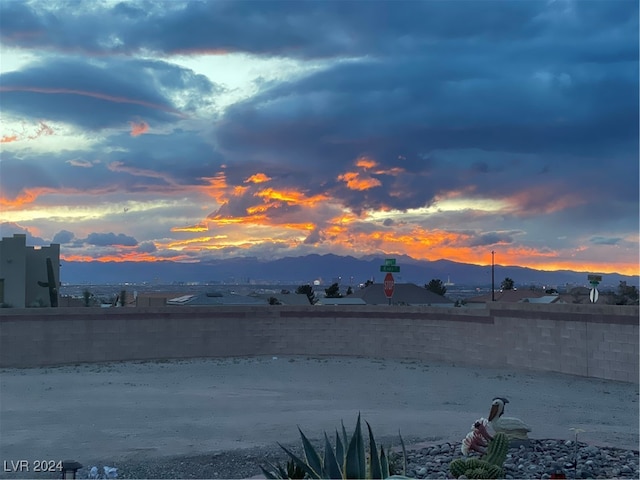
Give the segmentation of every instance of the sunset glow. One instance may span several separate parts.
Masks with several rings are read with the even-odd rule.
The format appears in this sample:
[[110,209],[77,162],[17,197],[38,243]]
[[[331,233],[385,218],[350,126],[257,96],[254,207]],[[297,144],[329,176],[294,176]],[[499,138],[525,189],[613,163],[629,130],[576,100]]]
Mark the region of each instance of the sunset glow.
[[539,2],[327,2],[282,3],[269,0],[225,3],[175,0],[170,8],[153,8],[137,0],[124,0],[78,9],[64,2],[1,2],[0,53],[2,57],[0,139],[0,214],[3,237],[25,233],[29,245],[60,244],[63,261],[209,263],[239,256],[261,260],[329,253],[352,257],[397,256],[487,265],[492,250],[503,264],[546,270],[568,270],[639,275],[640,256],[638,132],[638,2]]

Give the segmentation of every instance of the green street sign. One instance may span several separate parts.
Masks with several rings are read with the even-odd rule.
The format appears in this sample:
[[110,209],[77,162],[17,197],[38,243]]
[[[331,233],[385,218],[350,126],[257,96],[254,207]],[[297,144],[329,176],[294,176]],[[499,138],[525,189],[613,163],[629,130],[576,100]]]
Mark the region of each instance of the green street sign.
[[390,258],[389,259],[385,259],[385,265],[388,266],[392,266],[396,264],[396,259]]
[[380,271],[383,272],[389,272],[396,273],[400,271],[400,267],[399,266],[391,265],[384,265],[380,266]]
[[588,280],[589,282],[594,288],[597,287],[602,280],[602,276],[600,275],[589,274],[588,276]]

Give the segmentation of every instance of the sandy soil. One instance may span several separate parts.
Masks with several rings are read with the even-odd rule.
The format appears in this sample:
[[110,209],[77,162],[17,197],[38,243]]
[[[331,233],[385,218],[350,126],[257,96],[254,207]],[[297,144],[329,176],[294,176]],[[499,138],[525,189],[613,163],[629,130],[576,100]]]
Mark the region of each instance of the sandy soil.
[[319,438],[323,431],[333,433],[343,419],[348,430],[353,428],[358,411],[371,425],[377,437],[395,437],[399,430],[407,441],[461,441],[475,419],[487,416],[493,396],[506,396],[510,401],[505,415],[519,417],[532,427],[531,438],[573,438],[572,428],[581,428],[580,441],[638,450],[639,434],[638,385],[555,374],[463,367],[441,364],[344,358],[263,357],[238,359],[213,359],[134,363],[94,364],[49,368],[0,370],[0,460],[75,459],[85,464],[96,458],[155,458],[178,455],[191,455],[282,443],[298,443],[297,424],[310,438]]

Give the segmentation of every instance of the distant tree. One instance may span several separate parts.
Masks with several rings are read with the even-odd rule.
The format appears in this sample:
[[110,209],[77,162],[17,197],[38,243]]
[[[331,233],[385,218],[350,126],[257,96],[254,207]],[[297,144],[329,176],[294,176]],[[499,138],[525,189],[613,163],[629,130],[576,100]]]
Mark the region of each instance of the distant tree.
[[91,303],[91,299],[93,296],[93,295],[89,290],[85,289],[83,292],[83,302],[85,307],[89,307]]
[[501,285],[501,289],[504,290],[514,290],[514,280],[508,277],[507,277],[502,281]]
[[122,290],[120,293],[119,300],[119,304],[121,307],[125,307],[127,302],[127,299],[126,290]]
[[425,284],[425,288],[430,291],[434,293],[439,295],[444,296],[447,290],[442,281],[443,280],[437,279],[433,279],[427,284]]
[[325,297],[328,298],[341,298],[342,296],[339,291],[339,285],[336,281],[336,283],[334,283],[329,287],[325,289]]
[[615,303],[618,305],[638,305],[639,301],[639,293],[638,289],[634,286],[627,285],[626,281],[620,281],[618,288],[618,292],[615,296]]
[[311,305],[313,305],[317,302],[317,298],[315,297],[315,293],[313,290],[312,286],[308,284],[304,285],[301,285],[297,287],[296,292],[298,294],[306,294],[309,301]]
[[346,294],[347,296],[352,294],[353,292],[353,290],[351,286],[349,286],[346,292]]
[[269,305],[281,305],[281,303],[277,298],[272,296],[272,297],[269,298]]
[[373,280],[369,279],[364,283],[364,286],[365,288],[373,284],[374,283]]

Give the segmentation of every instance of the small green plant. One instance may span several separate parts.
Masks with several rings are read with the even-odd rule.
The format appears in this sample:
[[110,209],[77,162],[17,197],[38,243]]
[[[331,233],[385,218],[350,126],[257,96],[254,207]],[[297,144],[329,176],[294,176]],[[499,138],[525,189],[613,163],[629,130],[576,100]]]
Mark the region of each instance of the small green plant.
[[578,452],[578,437],[579,433],[581,433],[585,431],[585,430],[578,428],[570,428],[570,430],[574,432],[574,455],[573,462],[571,462],[574,470],[574,478],[575,478],[577,470]]
[[[336,429],[335,440],[335,449],[331,444],[326,433],[324,435],[324,456],[319,454],[299,427],[303,447],[304,459],[280,444],[279,445],[287,454],[294,465],[286,469],[268,464],[271,470],[267,470],[263,465],[259,466],[267,479],[301,478],[288,475],[290,472],[296,475],[302,470],[305,478],[318,479],[382,479],[390,477],[389,456],[382,445],[378,451],[371,427],[367,422],[369,442],[368,456],[365,451],[365,445],[362,433],[360,413],[358,415],[355,430],[352,436],[348,437],[343,423],[341,436]],[[403,448],[403,455],[405,450],[403,441],[400,436]],[[392,478],[406,478],[401,476],[395,476]],[[406,459],[403,468],[406,472]]]
[[47,305],[44,300],[40,297],[38,297],[35,301],[30,304],[29,307],[34,308],[42,308],[47,307]]

